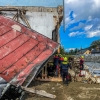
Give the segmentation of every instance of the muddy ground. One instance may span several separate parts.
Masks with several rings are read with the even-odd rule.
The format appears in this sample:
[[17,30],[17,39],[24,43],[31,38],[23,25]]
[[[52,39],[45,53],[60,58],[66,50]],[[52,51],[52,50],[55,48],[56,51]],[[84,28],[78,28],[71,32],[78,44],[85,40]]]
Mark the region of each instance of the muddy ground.
[[[34,88],[34,87],[39,90],[44,90],[49,93],[53,94],[57,96],[56,99],[52,99],[54,100],[100,100],[100,84],[89,84],[85,82],[70,82],[68,86],[67,85],[62,83],[63,82],[45,82],[33,81],[30,85],[29,87]],[[26,100],[53,100],[49,98],[48,98],[34,94],[28,94]]]

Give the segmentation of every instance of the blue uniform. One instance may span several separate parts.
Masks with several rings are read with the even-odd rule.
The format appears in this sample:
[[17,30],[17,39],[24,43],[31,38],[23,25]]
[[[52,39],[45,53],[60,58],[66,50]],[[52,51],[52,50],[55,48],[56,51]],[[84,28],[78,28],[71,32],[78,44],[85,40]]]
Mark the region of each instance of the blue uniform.
[[58,76],[58,71],[59,67],[58,69],[59,58],[58,55],[55,55],[54,59],[54,63],[55,75]]
[[63,61],[61,67],[62,73],[62,77],[63,83],[64,81],[67,85],[68,83],[68,69],[70,68],[71,70],[71,67],[68,63],[67,59]]
[[58,63],[59,59],[58,56],[55,56],[54,59],[54,64],[55,70],[58,65]]

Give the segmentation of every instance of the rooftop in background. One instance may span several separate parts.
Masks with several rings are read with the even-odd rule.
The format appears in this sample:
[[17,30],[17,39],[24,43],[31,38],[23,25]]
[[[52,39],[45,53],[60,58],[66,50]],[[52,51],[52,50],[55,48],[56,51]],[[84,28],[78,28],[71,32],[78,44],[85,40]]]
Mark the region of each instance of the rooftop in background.
[[89,48],[85,48],[80,50],[75,54],[79,54],[77,55],[82,54],[88,54],[86,53],[88,50],[89,55],[90,53],[90,49]]
[[59,5],[63,5],[63,0],[23,0],[25,1],[21,0],[0,0],[0,6],[8,6],[6,5],[11,6],[38,6],[51,7],[57,7]]

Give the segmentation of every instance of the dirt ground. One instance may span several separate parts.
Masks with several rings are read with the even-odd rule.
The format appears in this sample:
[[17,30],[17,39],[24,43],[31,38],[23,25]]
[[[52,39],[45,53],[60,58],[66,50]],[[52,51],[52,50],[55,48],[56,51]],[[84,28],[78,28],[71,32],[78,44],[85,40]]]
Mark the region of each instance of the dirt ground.
[[[53,99],[54,100],[100,100],[100,84],[89,84],[85,82],[70,82],[68,86],[67,85],[62,83],[63,82],[45,82],[33,81],[30,85],[29,87],[34,88],[34,87],[38,90],[44,90],[49,93],[56,95],[56,99]],[[34,94],[28,94],[26,100],[52,100],[52,99],[48,98]]]

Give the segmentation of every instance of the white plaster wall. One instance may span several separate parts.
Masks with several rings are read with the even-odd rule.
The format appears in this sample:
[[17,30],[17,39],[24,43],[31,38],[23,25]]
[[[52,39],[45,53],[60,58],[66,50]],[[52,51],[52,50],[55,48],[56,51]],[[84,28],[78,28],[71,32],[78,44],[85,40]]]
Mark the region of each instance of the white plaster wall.
[[52,38],[52,30],[56,29],[55,28],[55,23],[53,17],[55,15],[57,15],[57,13],[43,12],[27,12],[26,14],[28,21],[29,22],[32,29],[50,38]]
[[[55,22],[53,16],[58,16],[57,12],[30,12],[28,10],[25,16],[27,19],[32,29],[50,38],[51,40],[52,38],[52,32],[55,28]],[[4,16],[7,16],[11,18],[13,18],[13,17],[15,13],[16,12],[4,12],[7,14]],[[21,23],[25,25],[26,25],[25,22],[23,22],[20,18],[20,23]]]

